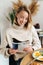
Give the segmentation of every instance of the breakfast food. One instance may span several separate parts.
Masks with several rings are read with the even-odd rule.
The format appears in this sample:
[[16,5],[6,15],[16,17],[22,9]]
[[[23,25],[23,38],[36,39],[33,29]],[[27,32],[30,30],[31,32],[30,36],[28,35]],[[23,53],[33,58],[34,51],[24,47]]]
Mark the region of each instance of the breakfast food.
[[43,61],[43,58],[39,58],[39,60]]
[[43,56],[39,56],[38,59],[41,61],[43,61]]
[[38,51],[36,51],[35,53],[34,51],[34,56],[37,57],[41,55],[42,54]]
[[43,61],[43,50],[36,50],[38,51],[34,51],[33,54],[33,58],[37,59],[35,60]]
[[33,62],[33,63],[29,65],[41,65],[39,63]]

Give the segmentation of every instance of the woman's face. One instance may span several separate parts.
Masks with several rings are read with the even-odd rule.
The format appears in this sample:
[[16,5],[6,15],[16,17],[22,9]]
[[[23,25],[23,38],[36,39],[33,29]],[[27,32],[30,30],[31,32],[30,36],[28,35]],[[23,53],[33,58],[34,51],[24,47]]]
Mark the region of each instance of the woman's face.
[[27,23],[28,19],[28,13],[26,11],[22,11],[18,13],[17,14],[17,21],[20,26],[23,26]]

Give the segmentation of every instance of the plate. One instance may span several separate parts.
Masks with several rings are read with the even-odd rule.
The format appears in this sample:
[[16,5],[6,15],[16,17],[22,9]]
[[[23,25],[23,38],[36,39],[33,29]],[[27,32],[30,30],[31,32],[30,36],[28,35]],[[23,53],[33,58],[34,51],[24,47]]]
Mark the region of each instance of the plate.
[[41,61],[43,61],[43,50],[37,50],[35,51],[34,51],[32,55],[34,59]]

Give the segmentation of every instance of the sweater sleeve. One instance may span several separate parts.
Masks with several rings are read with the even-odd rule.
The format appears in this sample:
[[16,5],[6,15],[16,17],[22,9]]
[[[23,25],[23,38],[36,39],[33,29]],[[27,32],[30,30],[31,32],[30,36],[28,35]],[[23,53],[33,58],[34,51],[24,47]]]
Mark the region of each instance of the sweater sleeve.
[[13,36],[12,30],[8,29],[6,33],[7,41],[10,47],[11,48],[12,48],[12,44],[13,40],[12,39],[12,34]]
[[35,28],[34,27],[33,25],[32,27],[32,32],[33,44],[32,48],[35,50],[39,49],[40,47],[41,49],[41,43],[39,39],[38,35]]
[[10,49],[5,47],[9,44],[8,43],[5,35],[3,42],[0,47],[0,54],[2,54],[6,57],[9,57],[8,50],[8,49]]
[[7,30],[5,34],[5,35],[2,45],[0,47],[0,53],[3,54],[5,55],[3,56],[9,57],[10,55],[8,52],[9,48],[6,46],[9,45],[9,47],[13,47],[12,46],[11,42],[12,44],[12,38],[11,38],[9,30]]

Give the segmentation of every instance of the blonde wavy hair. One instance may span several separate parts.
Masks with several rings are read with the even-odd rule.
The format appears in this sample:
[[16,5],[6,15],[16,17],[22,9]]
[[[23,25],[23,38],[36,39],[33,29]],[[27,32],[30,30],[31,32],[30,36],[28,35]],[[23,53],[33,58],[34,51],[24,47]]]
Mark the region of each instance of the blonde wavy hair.
[[[32,0],[31,4],[27,7],[21,0],[17,0],[19,1],[17,3],[13,2],[13,8],[16,12],[17,13],[21,12],[22,10],[26,11],[29,15],[27,23],[23,26],[26,28],[27,28],[29,23],[32,23],[32,15],[35,15],[37,12],[39,5],[36,3],[38,3],[37,0]],[[15,16],[14,22],[17,26],[18,25],[17,20],[16,14]]]
[[[26,28],[27,28],[29,23],[32,23],[32,20],[30,10],[28,9],[27,8],[24,4],[23,6],[20,6],[17,12],[18,13],[20,13],[22,11],[26,11],[27,12],[29,16],[28,15],[27,23],[23,26]],[[15,15],[14,23],[19,26],[17,21],[17,17]]]

